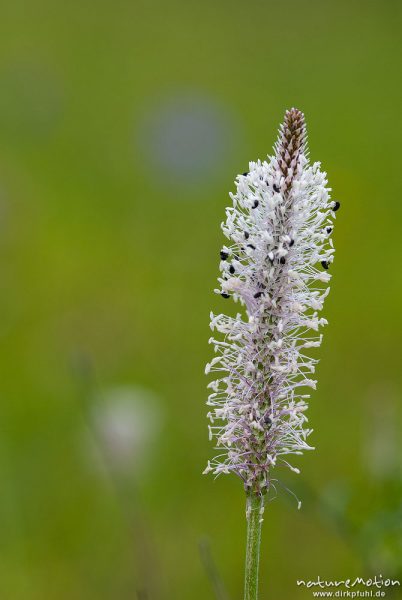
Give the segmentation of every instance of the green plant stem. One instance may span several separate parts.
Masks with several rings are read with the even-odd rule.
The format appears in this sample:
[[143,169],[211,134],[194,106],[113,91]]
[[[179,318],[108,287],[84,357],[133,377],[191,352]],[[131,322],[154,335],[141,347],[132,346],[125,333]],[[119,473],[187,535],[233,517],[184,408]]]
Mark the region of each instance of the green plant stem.
[[262,511],[264,503],[264,497],[254,493],[247,493],[247,533],[246,552],[245,575],[245,591],[244,600],[258,600],[258,586],[259,564],[261,535],[262,519]]

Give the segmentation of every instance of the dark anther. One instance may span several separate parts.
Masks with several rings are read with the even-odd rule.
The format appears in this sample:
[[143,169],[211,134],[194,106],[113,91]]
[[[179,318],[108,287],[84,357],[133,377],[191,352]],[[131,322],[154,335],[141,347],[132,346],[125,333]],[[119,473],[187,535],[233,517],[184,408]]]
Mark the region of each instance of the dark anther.
[[277,193],[279,193],[280,189],[279,188],[275,183],[273,186],[273,190]]
[[259,203],[259,201],[258,200],[254,200],[254,202],[252,208],[254,209],[258,207]]
[[289,247],[292,247],[294,245],[295,241],[294,239],[291,239],[289,243]]
[[260,292],[257,292],[254,294],[254,298],[258,298],[262,296],[263,292],[259,291]]
[[245,239],[248,239],[249,237],[249,232],[245,231],[244,234]]
[[229,255],[226,251],[222,250],[220,252],[220,256],[222,260],[227,260],[227,259]]
[[284,256],[283,255],[280,259],[280,263],[284,265],[286,262],[286,260]]
[[333,228],[331,227],[326,227],[326,231],[329,235],[331,233]]
[[323,260],[322,262],[321,260],[321,264],[324,269],[328,269],[329,267],[329,263],[327,261]]
[[340,208],[340,202],[338,201],[336,201],[332,209],[334,213],[335,212]]
[[222,291],[221,296],[226,299],[231,297],[230,296],[230,295],[224,292],[223,293]]
[[250,244],[247,244],[247,248],[248,247],[254,250],[256,249],[254,245]]
[[272,423],[272,421],[269,415],[267,414],[265,414],[264,419],[264,423],[269,424],[267,425],[271,425]]
[[230,273],[233,274],[235,273],[235,267],[232,265],[230,265],[229,270]]
[[249,172],[245,172],[244,171],[243,176],[245,176],[245,177],[249,175]]

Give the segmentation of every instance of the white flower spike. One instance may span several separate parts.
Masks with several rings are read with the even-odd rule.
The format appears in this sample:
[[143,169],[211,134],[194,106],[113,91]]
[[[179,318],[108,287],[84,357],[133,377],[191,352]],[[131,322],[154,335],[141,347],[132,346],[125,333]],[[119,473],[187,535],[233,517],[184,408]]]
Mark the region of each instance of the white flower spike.
[[295,472],[300,472],[285,460],[285,455],[298,454],[312,447],[306,442],[310,432],[305,413],[309,396],[305,388],[316,388],[316,381],[312,378],[317,360],[309,356],[308,349],[321,346],[322,336],[316,332],[328,321],[317,316],[330,289],[326,286],[331,277],[328,270],[333,260],[334,251],[331,236],[339,202],[331,201],[325,173],[320,170],[320,162],[309,165],[304,114],[294,108],[286,112],[274,150],[274,156],[263,162],[250,163],[248,172],[236,178],[236,194],[230,194],[234,205],[226,210],[227,217],[221,228],[229,241],[220,252],[220,287],[216,292],[241,304],[243,310],[235,316],[211,314],[210,328],[220,334],[210,339],[216,355],[206,368],[207,373],[217,373],[217,378],[208,385],[211,391],[207,404],[211,407],[209,432],[216,440],[219,456],[209,462],[206,471],[217,474],[234,472],[243,480],[246,490],[260,494],[266,493],[270,486],[272,468],[281,462]]

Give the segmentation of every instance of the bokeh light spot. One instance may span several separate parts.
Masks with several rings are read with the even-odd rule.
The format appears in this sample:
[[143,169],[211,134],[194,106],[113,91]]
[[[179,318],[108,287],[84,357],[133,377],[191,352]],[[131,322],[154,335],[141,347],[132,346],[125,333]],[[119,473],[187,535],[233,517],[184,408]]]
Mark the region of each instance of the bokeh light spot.
[[214,99],[202,93],[185,93],[166,98],[154,105],[153,109],[147,113],[142,123],[140,135],[140,144],[145,153],[145,159],[151,171],[176,186],[189,186],[207,183],[208,178],[213,178],[222,167],[222,163],[227,160],[237,134],[233,123],[227,108]]

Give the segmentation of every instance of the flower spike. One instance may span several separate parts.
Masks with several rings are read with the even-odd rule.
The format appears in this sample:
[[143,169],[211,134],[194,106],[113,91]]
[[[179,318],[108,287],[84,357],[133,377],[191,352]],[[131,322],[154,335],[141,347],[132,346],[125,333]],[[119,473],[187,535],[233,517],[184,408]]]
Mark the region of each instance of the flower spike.
[[325,173],[320,170],[320,162],[309,165],[304,114],[294,108],[286,112],[272,156],[265,161],[250,162],[249,171],[236,178],[237,192],[230,195],[233,205],[226,209],[226,221],[221,225],[228,242],[221,250],[219,288],[214,291],[241,304],[241,311],[235,316],[211,314],[210,326],[215,335],[210,340],[216,355],[206,367],[206,373],[214,373],[216,377],[209,385],[211,391],[207,404],[212,408],[208,414],[210,437],[215,439],[219,455],[209,463],[206,471],[216,475],[233,472],[243,480],[246,490],[263,495],[270,487],[272,468],[281,463],[298,474],[299,470],[288,462],[287,457],[313,448],[306,441],[312,430],[308,428],[306,415],[308,390],[316,387],[314,373],[317,360],[309,356],[309,349],[320,346],[322,339],[319,329],[328,322],[318,314],[329,291],[327,284],[331,277],[328,270],[333,260],[334,250],[331,238],[338,202],[331,201]]

